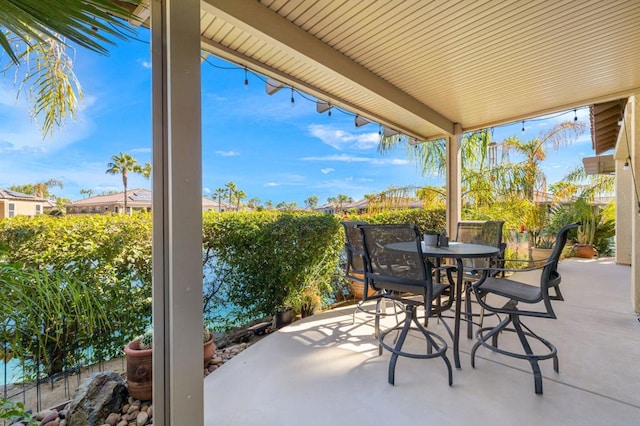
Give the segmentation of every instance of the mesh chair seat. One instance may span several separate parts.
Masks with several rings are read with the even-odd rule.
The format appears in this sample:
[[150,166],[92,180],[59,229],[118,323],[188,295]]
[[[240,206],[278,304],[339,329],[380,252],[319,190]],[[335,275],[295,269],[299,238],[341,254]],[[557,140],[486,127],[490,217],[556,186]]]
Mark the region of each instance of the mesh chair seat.
[[[578,227],[580,223],[573,223],[562,228],[557,234],[553,250],[546,263],[526,270],[531,271],[540,270],[540,285],[536,286],[520,282],[513,278],[509,279],[496,279],[484,273],[483,278],[473,284],[473,290],[477,297],[478,303],[488,311],[508,315],[496,327],[483,327],[476,332],[477,341],[471,351],[471,365],[475,368],[475,355],[480,346],[485,347],[497,353],[516,358],[526,360],[530,363],[534,378],[534,387],[536,394],[543,394],[542,375],[538,362],[547,359],[553,359],[554,371],[559,372],[557,349],[551,342],[536,334],[521,322],[521,317],[533,317],[555,319],[556,317],[550,300],[559,300],[559,285],[561,281],[557,268],[561,252],[566,243],[569,230]],[[523,352],[508,351],[498,347],[498,336],[504,331],[517,333]],[[487,303],[486,294],[495,294],[509,299],[506,304],[497,306]],[[532,339],[547,347],[548,351],[534,353],[530,341]],[[543,308],[532,306],[528,309],[523,309],[521,305],[531,305],[538,304],[542,300]],[[549,289],[554,289],[557,293],[555,297],[549,294]],[[502,271],[514,271],[502,269]]]
[[507,298],[521,302],[534,304],[542,300],[542,295],[539,287],[505,278],[487,278],[485,282],[482,285],[482,291],[488,293],[488,292]]

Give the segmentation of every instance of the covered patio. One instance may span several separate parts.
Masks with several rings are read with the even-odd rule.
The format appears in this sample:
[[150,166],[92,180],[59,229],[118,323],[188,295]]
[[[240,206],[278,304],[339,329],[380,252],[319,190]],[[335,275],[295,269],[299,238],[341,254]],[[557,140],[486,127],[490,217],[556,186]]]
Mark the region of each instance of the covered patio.
[[[439,359],[423,360],[399,359],[396,371],[396,386],[387,384],[388,351],[379,358],[371,321],[361,312],[352,324],[353,307],[345,307],[301,320],[270,335],[248,348],[205,380],[205,425],[261,425],[398,424],[587,425],[636,425],[640,416],[640,367],[640,325],[628,302],[630,267],[618,265],[610,258],[588,260],[572,258],[561,262],[563,302],[554,302],[558,320],[541,319],[527,323],[558,346],[560,373],[554,373],[551,360],[540,362],[544,378],[544,396],[534,395],[532,375],[528,364],[480,349],[474,370],[469,363],[469,352],[473,341],[463,337],[461,343],[462,370],[454,370],[454,385],[448,388],[444,365]],[[515,342],[515,336],[504,336],[501,343]],[[436,330],[444,334],[443,326],[434,324]]]
[[[218,385],[226,395],[206,403],[199,381],[200,333],[202,318],[201,230],[202,145],[201,134],[200,71],[202,50],[277,80],[276,86],[304,91],[325,104],[338,106],[420,143],[443,137],[447,142],[447,222],[450,236],[461,215],[461,140],[465,132],[606,102],[625,103],[610,119],[614,121],[615,169],[619,176],[617,191],[617,223],[625,227],[617,233],[617,261],[632,266],[619,281],[605,273],[603,282],[621,286],[617,291],[624,314],[636,328],[631,311],[640,311],[640,269],[638,265],[640,234],[636,171],[640,168],[640,114],[636,112],[640,87],[640,5],[637,1],[599,2],[580,0],[569,2],[516,0],[505,2],[448,1],[418,2],[392,0],[355,2],[339,0],[143,0],[135,12],[152,31],[153,107],[153,203],[154,403],[156,424],[201,424],[202,408],[223,411],[237,403],[245,410],[259,410],[266,417],[305,406],[301,399],[292,399],[284,406],[261,404],[258,398],[246,402],[243,393],[245,381],[237,378]],[[555,410],[565,410],[588,378],[609,370],[592,368],[588,351],[578,351],[575,357],[566,356],[589,339],[581,339],[564,351],[563,363],[579,362],[575,379],[557,387],[569,395],[565,405],[546,395],[544,400],[527,394],[511,407],[530,403],[529,410],[549,416]],[[588,344],[598,362],[613,364],[632,355],[635,346],[624,346],[632,337],[620,317],[598,323],[598,341],[629,333],[608,344]],[[490,362],[471,376],[466,368],[454,378],[458,385],[439,393],[437,379],[414,393],[446,399],[441,410],[432,405],[428,416],[449,415],[467,406],[466,398],[447,397],[483,375],[506,378],[489,373]],[[575,316],[559,316],[570,323],[561,330],[556,320],[549,323],[549,337],[564,345],[576,337],[576,331],[600,311],[587,308],[605,303],[599,299],[577,307]],[[635,407],[600,388],[581,393],[620,406],[620,417]],[[631,362],[625,362],[619,375],[611,375],[588,382],[598,384],[624,380],[634,384]],[[498,404],[518,394],[513,380],[499,380],[495,387],[509,386],[496,400],[484,399],[484,404]],[[275,381],[268,383],[254,373],[246,383],[264,383],[263,399],[289,384]],[[313,406],[315,410],[297,412],[295,424],[326,414],[326,407]],[[343,349],[332,348],[343,371],[357,371],[362,362],[346,363]],[[306,380],[296,394],[301,398],[316,390],[325,377],[315,377],[319,381]],[[354,413],[391,392],[386,386],[372,398],[349,405]],[[584,410],[575,409],[576,415],[602,415],[596,404],[584,403]],[[592,276],[577,274],[577,285],[599,283]],[[374,359],[365,365],[382,369],[384,364]],[[466,413],[480,415],[481,401]],[[479,386],[470,386],[469,398],[477,397]],[[270,357],[284,357],[282,348],[276,347]],[[218,413],[206,411],[207,422],[215,421]],[[294,359],[305,362],[314,357],[301,353]],[[230,368],[213,382],[222,381],[234,368]],[[367,356],[347,351],[355,361]],[[561,377],[572,377],[569,363]],[[309,331],[309,340],[324,333]],[[595,296],[595,291],[569,301]],[[623,174],[623,164],[630,165],[630,172]],[[282,338],[279,333],[265,342]],[[399,386],[405,380],[400,371]]]

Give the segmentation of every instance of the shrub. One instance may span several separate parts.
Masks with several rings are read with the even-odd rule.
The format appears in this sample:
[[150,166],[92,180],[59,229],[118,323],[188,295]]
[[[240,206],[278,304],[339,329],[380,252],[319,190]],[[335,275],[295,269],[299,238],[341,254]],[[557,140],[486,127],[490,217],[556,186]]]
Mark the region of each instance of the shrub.
[[45,371],[49,376],[60,372],[67,367],[77,364],[83,356],[82,350],[91,346],[96,333],[112,334],[102,299],[94,289],[64,273],[41,270],[0,263],[0,284],[3,290],[0,296],[0,316],[2,323],[0,338],[8,347],[8,355],[32,361],[25,365],[28,372],[38,374],[42,372],[41,365],[45,366]]
[[288,307],[302,309],[306,303],[326,297],[332,293],[332,283],[338,271],[338,258],[344,242],[341,228],[336,218],[325,214],[300,212],[229,212],[225,213],[205,212],[203,224],[205,251],[210,253],[207,261],[219,283],[217,297],[208,299],[214,304],[228,303],[231,318],[253,319],[269,315]]
[[[42,215],[31,218],[21,216],[6,220],[0,220],[0,249],[8,263],[21,263],[25,268],[60,273],[81,284],[100,299],[108,315],[109,329],[95,334],[92,341],[94,360],[102,360],[121,355],[122,346],[149,326],[151,315],[151,215],[146,213],[132,215],[103,215],[54,217]],[[61,297],[58,293],[48,297]]]
[[374,224],[415,224],[423,234],[426,230],[436,230],[441,231],[446,229],[446,217],[444,209],[408,209],[404,210],[392,210],[375,213],[367,213],[355,215],[345,215],[340,220],[362,221]]

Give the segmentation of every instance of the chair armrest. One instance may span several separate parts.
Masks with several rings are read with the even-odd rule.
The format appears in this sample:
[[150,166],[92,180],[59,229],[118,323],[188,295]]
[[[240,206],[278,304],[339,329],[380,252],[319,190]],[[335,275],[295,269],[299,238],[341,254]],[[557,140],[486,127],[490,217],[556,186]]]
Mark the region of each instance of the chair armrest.
[[[547,260],[544,264],[540,264],[533,267],[528,267],[523,269],[509,268],[499,268],[493,267],[481,268],[483,267],[474,268],[473,270],[478,272],[482,271],[486,271],[493,276],[495,274],[493,273],[511,272],[515,273],[532,271],[539,270],[554,263],[554,259],[550,260]],[[505,263],[510,262],[531,263],[536,262],[540,262],[541,260],[515,259],[505,260]]]

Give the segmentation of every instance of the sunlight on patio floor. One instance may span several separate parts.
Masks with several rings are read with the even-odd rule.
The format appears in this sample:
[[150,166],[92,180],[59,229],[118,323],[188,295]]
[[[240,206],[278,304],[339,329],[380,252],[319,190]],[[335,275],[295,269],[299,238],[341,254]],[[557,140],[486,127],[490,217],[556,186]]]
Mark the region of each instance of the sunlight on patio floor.
[[[559,264],[565,301],[553,303],[559,319],[526,319],[526,324],[558,346],[561,373],[554,373],[550,359],[542,362],[544,396],[534,395],[532,375],[527,362],[505,357],[480,348],[475,370],[470,367],[469,354],[473,342],[463,333],[460,344],[462,368],[454,371],[452,387],[447,386],[446,369],[441,359],[419,360],[400,358],[396,370],[396,386],[387,384],[388,351],[378,356],[371,315],[357,313],[355,325],[352,321],[353,307],[337,309],[296,322],[263,339],[240,354],[205,380],[205,425],[318,425],[427,424],[456,425],[464,423],[502,425],[623,425],[640,424],[640,325],[630,303],[630,267],[617,265],[611,258],[588,260],[568,259]],[[444,327],[432,320],[428,327],[446,337]],[[501,344],[517,343],[510,333],[501,338]],[[407,339],[407,346],[425,345],[418,339]],[[448,355],[453,360],[450,344]],[[486,318],[492,325],[495,319]]]

